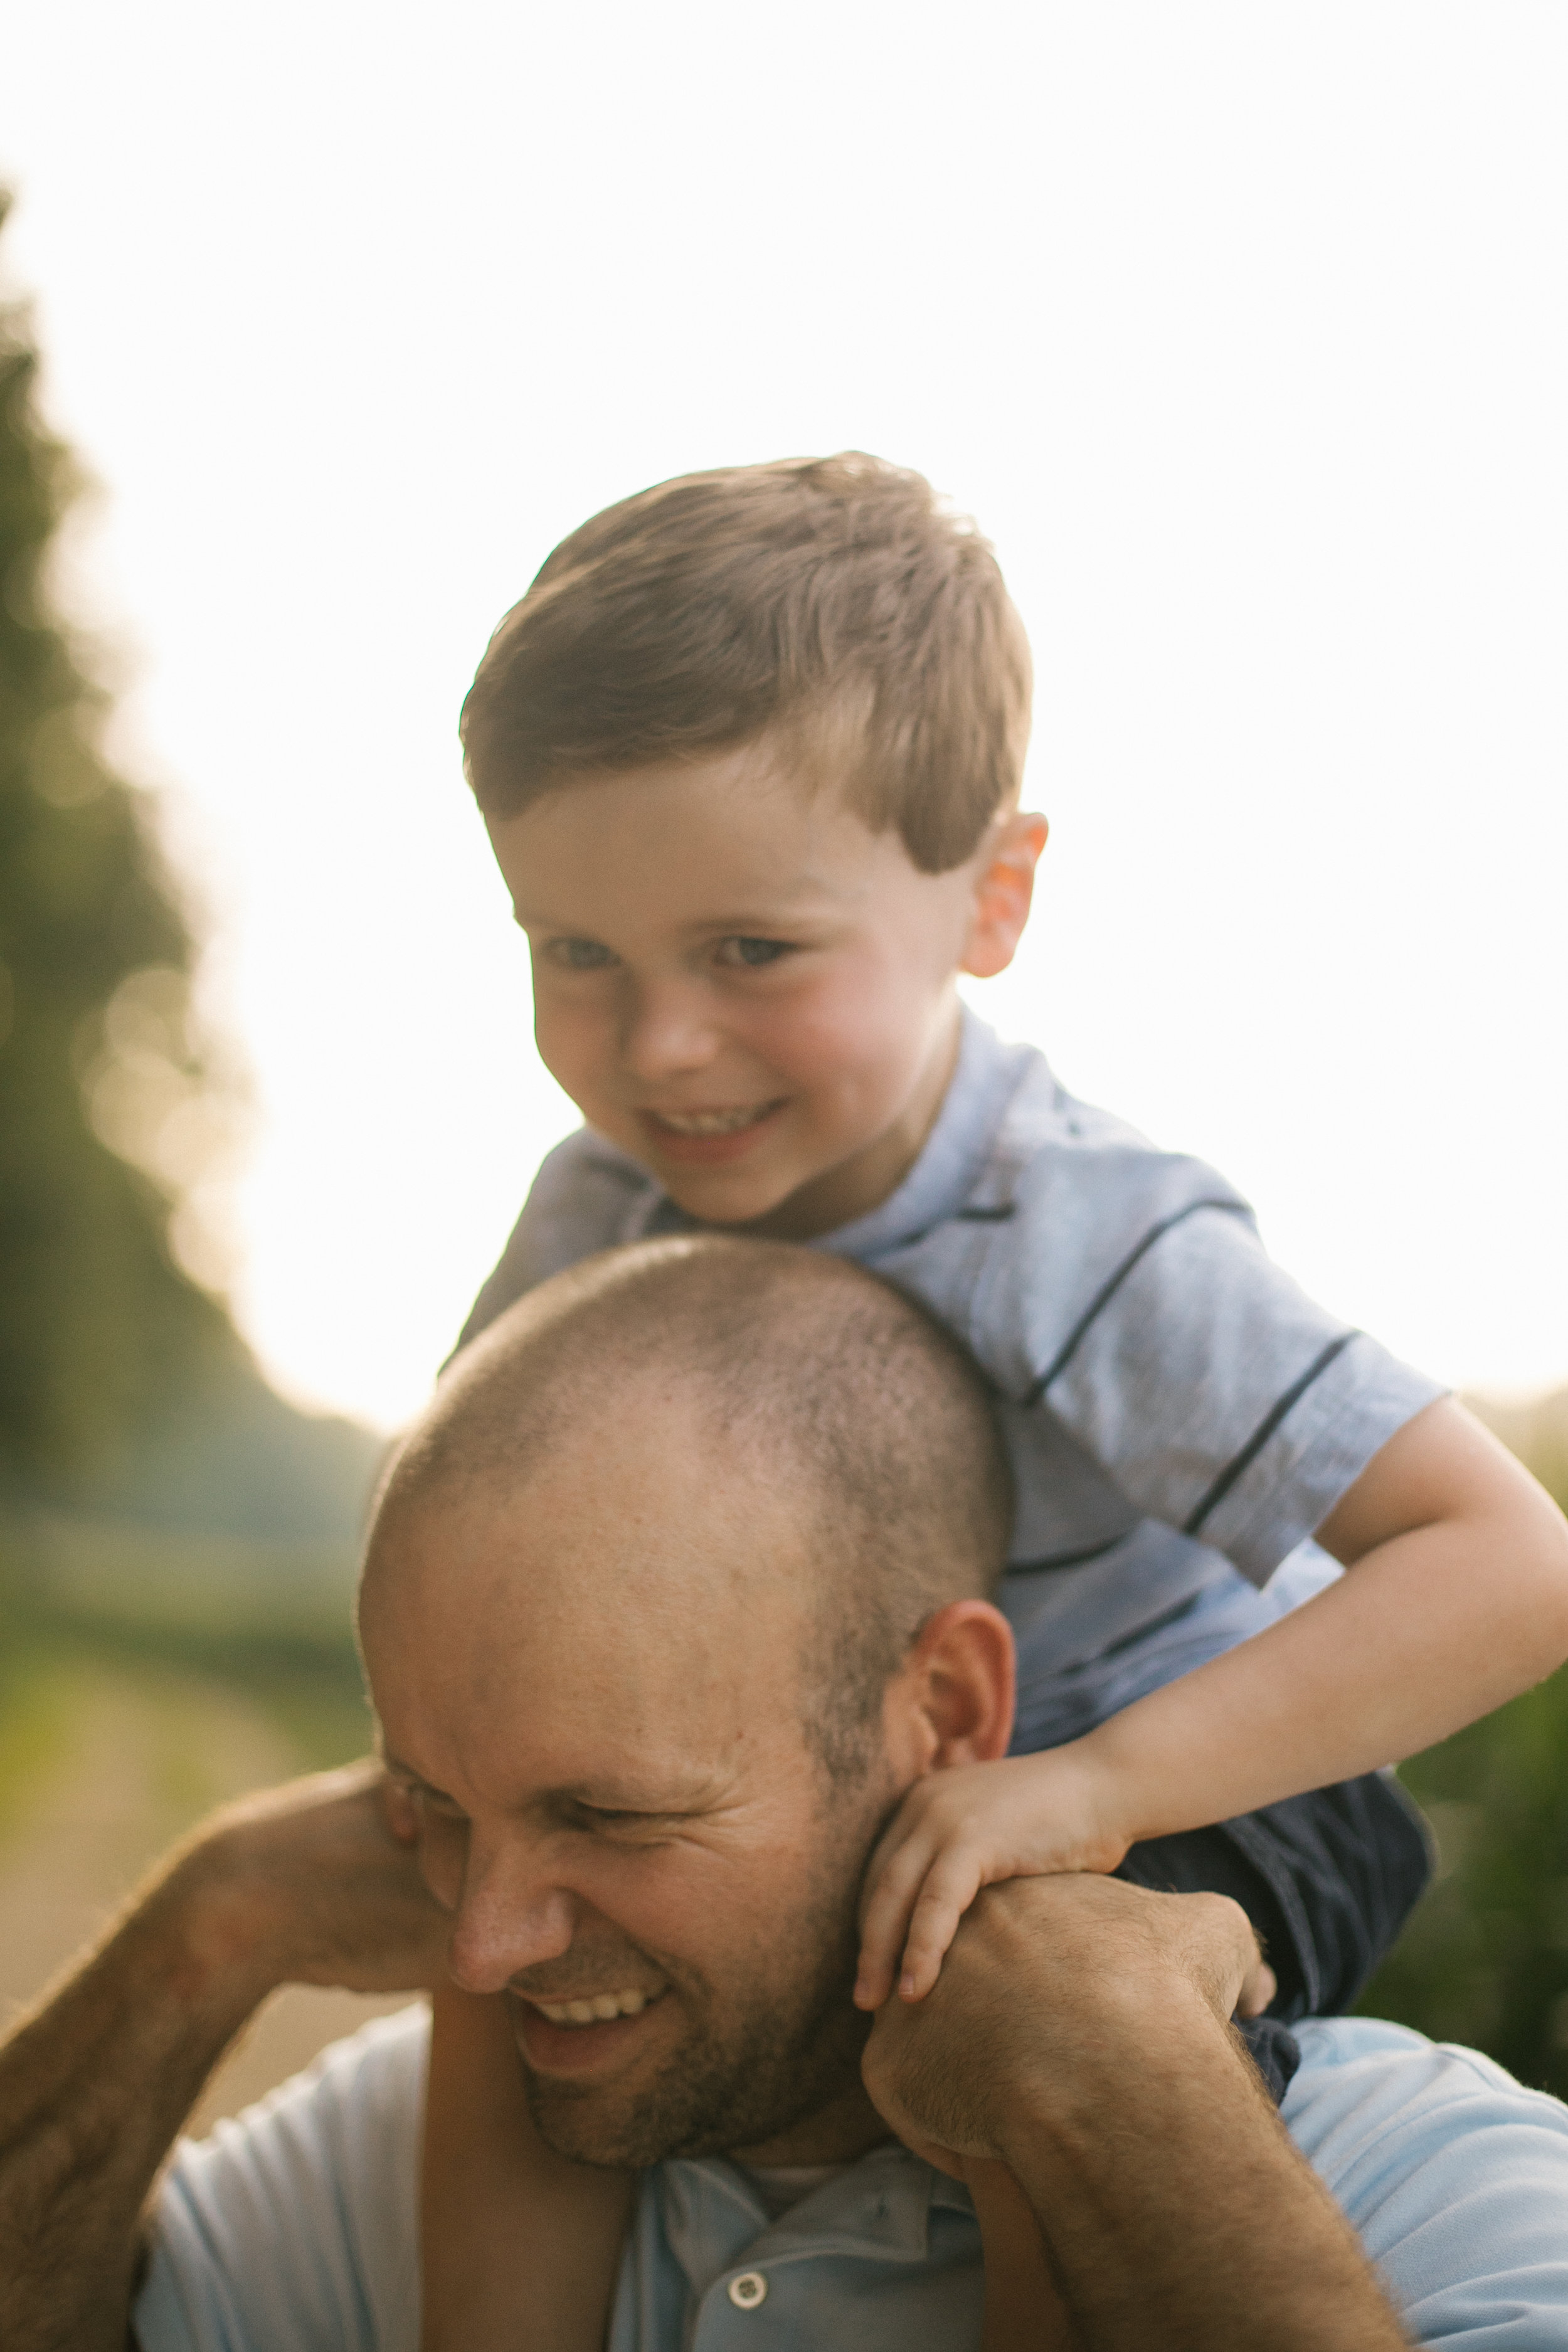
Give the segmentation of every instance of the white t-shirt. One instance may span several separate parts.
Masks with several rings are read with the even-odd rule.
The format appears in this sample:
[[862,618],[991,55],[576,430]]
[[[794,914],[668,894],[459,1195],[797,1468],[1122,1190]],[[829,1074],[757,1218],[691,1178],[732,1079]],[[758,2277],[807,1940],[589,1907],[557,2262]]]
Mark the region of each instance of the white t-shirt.
[[[241,2118],[178,2148],[158,2209],[153,2263],[134,2315],[142,2352],[418,2352],[418,2163],[429,2024],[418,2008],[373,2023]],[[1298,2029],[1303,2060],[1281,2110],[1290,2132],[1355,2225],[1415,2342],[1477,2352],[1568,2352],[1568,2107],[1520,2085],[1485,2057],[1369,2020],[1312,2021]],[[616,2294],[609,2352],[764,2352],[853,2340],[858,2352],[973,2352],[981,2313],[980,2237],[963,2189],[891,2145],[827,2175],[779,2214],[743,2169],[718,2159],[671,2162],[645,2173]]]

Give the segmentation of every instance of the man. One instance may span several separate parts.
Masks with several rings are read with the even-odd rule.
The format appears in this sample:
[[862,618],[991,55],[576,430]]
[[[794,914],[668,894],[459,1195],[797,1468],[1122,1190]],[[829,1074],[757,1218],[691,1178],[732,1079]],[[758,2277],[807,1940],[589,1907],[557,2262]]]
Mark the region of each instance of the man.
[[[1257,2347],[1274,2352],[1383,2352],[1415,2341],[1568,2347],[1568,2112],[1479,2061],[1366,2023],[1307,2025],[1281,2126],[1228,2020],[1263,1995],[1256,1944],[1235,1906],[1082,1877],[1013,1883],[981,1897],[925,2001],[884,2008],[870,2035],[852,2003],[857,1894],[880,1829],[917,1780],[1003,1754],[1011,1717],[1011,1636],[986,1594],[1005,1548],[1006,1479],[983,1385],[921,1312],[842,1260],[765,1244],[663,1242],[594,1260],[523,1299],[460,1360],[383,1494],[367,1561],[361,1627],[389,1769],[337,1775],[234,1809],[179,1853],[108,1942],[0,2053],[0,2336],[10,2352],[123,2352],[131,2308],[143,2351],[411,2352],[420,2339],[417,2209],[426,2029],[420,2014],[378,2023],[260,2115],[179,2156],[153,2214],[144,2285],[137,2216],[159,2163],[213,2061],[268,1990],[289,1979],[395,1989],[453,1979],[458,2062],[435,2068],[426,2218],[445,2250],[432,2340],[562,2347],[609,2338],[614,2352],[853,2341],[864,2348]],[[463,1996],[481,2021],[510,2013],[527,2103],[508,2123],[515,2069],[463,2075]]]

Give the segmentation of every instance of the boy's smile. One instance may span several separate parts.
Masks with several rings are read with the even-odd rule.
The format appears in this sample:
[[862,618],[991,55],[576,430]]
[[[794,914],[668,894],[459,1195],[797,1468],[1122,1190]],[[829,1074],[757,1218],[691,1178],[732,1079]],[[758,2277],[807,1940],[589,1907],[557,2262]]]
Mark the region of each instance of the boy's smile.
[[[537,1044],[547,1066],[592,1125],[651,1170],[679,1205],[698,1219],[800,1239],[826,1233],[885,1200],[910,1167],[937,1114],[957,1054],[959,970],[1001,970],[1027,913],[1027,879],[1045,832],[1040,820],[1003,816],[968,864],[934,877],[917,870],[896,831],[875,834],[828,789],[811,792],[762,743],[702,758],[571,782],[515,816],[489,819],[490,838],[532,951]],[[998,890],[1016,919],[997,921]]]

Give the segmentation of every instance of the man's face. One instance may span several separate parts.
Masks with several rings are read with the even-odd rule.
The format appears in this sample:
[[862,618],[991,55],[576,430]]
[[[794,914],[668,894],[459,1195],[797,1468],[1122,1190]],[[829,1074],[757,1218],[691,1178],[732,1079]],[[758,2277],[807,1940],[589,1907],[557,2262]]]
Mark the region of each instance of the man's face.
[[591,1124],[650,1169],[680,1206],[700,1219],[802,1239],[863,1213],[892,1191],[918,1153],[950,1077],[958,1031],[954,982],[969,940],[983,856],[939,877],[918,871],[895,831],[874,835],[830,788],[813,793],[778,768],[766,744],[571,786],[489,829],[532,956],[537,1043],[543,1061]]
[[362,1633],[389,1764],[416,1795],[426,1879],[452,1915],[451,1973],[468,1990],[508,1992],[535,2121],[552,2147],[582,2161],[637,2167],[673,2154],[731,2150],[826,2161],[809,2120],[839,2111],[863,2147],[878,2136],[857,2071],[867,2023],[852,2009],[856,1897],[866,1854],[897,1790],[880,1759],[861,1787],[829,1790],[800,1730],[798,1612],[811,1589],[801,1516],[747,1466],[715,1462],[712,1437],[654,1396],[620,1394],[616,1426],[558,1447],[521,1496],[417,1509],[377,1533],[362,1603]]

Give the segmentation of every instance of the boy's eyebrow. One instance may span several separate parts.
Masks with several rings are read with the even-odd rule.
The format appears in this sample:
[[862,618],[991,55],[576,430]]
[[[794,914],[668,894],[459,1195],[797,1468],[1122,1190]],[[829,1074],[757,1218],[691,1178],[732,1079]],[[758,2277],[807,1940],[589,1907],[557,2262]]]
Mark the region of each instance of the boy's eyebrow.
[[[704,933],[763,935],[819,914],[833,896],[820,885],[804,881],[792,892],[781,892],[779,899],[763,910],[753,908],[700,916],[683,924],[682,929],[693,934]],[[518,928],[554,931],[572,936],[592,936],[590,931],[579,931],[574,922],[552,918],[513,901],[513,919]]]

